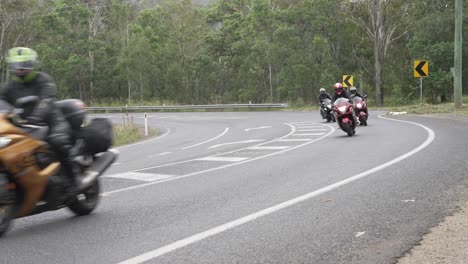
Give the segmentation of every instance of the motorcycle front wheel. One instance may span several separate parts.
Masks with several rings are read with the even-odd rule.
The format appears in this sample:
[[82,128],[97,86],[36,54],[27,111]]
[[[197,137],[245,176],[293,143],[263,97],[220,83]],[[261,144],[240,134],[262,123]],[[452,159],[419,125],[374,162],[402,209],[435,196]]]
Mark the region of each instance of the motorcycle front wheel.
[[92,185],[82,193],[77,195],[76,196],[74,201],[68,205],[68,208],[74,213],[79,216],[83,215],[87,215],[91,213],[97,206],[99,201],[100,195],[100,185],[98,180],[96,180],[93,185]]
[[343,123],[343,129],[348,135],[348,136],[352,137],[354,133],[353,134],[353,130],[349,123],[345,123],[344,125]]
[[2,194],[6,196],[0,199],[0,237],[4,235],[6,233],[10,226],[15,214],[15,204],[14,197],[16,197],[15,193],[11,191],[7,193]]

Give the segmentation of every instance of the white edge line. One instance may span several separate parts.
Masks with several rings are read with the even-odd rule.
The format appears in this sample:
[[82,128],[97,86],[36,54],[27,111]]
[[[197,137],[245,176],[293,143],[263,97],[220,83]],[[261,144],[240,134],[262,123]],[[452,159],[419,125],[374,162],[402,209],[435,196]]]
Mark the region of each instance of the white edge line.
[[203,142],[197,144],[182,148],[183,150],[186,149],[198,146],[212,141],[217,139],[221,137],[229,131],[229,128],[225,128],[224,132],[223,132],[217,136],[213,138]]
[[138,264],[158,257],[210,237],[252,221],[256,219],[273,213],[322,194],[333,190],[347,184],[358,180],[390,166],[403,160],[419,152],[432,143],[435,137],[434,131],[423,125],[414,122],[390,119],[379,116],[379,118],[386,119],[398,122],[403,122],[413,124],[425,129],[428,134],[428,136],[424,142],[416,148],[392,160],[366,171],[346,179],[317,190],[265,209],[238,219],[183,239],[132,258],[131,258],[119,263],[120,264]]
[[[171,178],[159,181],[137,185],[108,192],[101,194],[101,196],[108,196],[112,194],[118,193],[135,189],[141,188],[152,185],[180,179],[197,175],[213,171],[230,167],[261,159],[276,155],[282,154],[318,141],[332,134],[336,130],[334,127],[327,125],[331,128],[330,132],[323,136],[311,141],[283,150],[246,160],[209,169],[192,173]],[[250,148],[252,146],[238,150],[228,152],[213,156],[213,157],[230,153]],[[295,129],[291,124],[286,124],[292,128],[290,133],[294,133]],[[192,161],[199,160],[194,158]],[[140,170],[135,170],[135,172],[142,171]],[[262,145],[259,144],[255,146]]]
[[168,127],[167,130],[163,135],[147,140],[142,141],[137,143],[121,146],[116,148],[117,149],[122,149],[135,146],[138,145],[147,143],[153,141],[158,140],[168,135],[171,131]]

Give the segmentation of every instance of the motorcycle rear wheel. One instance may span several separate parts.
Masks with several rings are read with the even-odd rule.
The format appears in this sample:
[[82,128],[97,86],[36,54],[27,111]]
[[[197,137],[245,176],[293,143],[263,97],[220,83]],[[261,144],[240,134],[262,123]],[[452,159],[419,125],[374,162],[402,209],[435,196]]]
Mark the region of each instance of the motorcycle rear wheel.
[[367,122],[366,118],[362,117],[360,117],[360,119],[361,125],[366,126],[367,126]]
[[87,215],[91,213],[97,207],[100,197],[100,186],[99,181],[95,181],[93,185],[92,185],[81,194],[76,195],[75,200],[67,206],[74,213],[79,216],[83,215]]

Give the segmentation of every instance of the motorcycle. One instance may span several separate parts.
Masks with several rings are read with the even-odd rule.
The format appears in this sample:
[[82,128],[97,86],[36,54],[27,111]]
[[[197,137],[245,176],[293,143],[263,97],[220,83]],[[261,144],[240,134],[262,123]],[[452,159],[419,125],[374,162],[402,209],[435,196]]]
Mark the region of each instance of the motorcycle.
[[362,125],[367,127],[368,114],[366,101],[359,97],[353,97],[353,105],[355,110],[355,114],[359,119],[361,127]]
[[333,106],[333,110],[336,115],[337,121],[339,125],[339,127],[351,137],[355,134],[356,122],[354,115],[354,110],[353,106],[349,101],[348,99],[344,98],[340,98],[335,101],[335,102]]
[[332,103],[330,99],[325,99],[321,104],[321,112],[322,118],[327,120],[327,122],[335,122],[336,120],[334,114],[333,116],[332,107]]
[[19,117],[22,111],[21,106],[34,104],[38,102],[37,96],[30,96],[19,99],[12,111],[10,104],[0,100],[0,237],[5,233],[14,219],[60,209],[67,207],[77,215],[86,215],[91,213],[96,207],[100,198],[100,181],[99,177],[118,158],[118,151],[110,149],[99,153],[90,153],[84,150],[86,142],[76,136],[87,127],[82,127],[85,117],[84,105],[81,101],[72,99],[56,102],[59,109],[64,113],[67,120],[71,125],[75,146],[81,145],[77,157],[83,161],[78,163],[82,172],[79,185],[74,192],[67,192],[70,182],[54,153],[50,150],[50,146],[44,141],[48,133],[48,127],[29,125]]

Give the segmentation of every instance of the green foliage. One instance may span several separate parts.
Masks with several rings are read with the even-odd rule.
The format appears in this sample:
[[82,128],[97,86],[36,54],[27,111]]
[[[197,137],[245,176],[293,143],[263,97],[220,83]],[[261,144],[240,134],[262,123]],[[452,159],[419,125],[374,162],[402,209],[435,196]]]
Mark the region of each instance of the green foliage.
[[[0,9],[0,32],[5,29],[6,34],[0,35],[0,64],[7,49],[16,46],[28,46],[37,50],[44,70],[50,73],[57,82],[60,96],[81,98],[91,105],[114,104],[140,105],[150,102],[181,104],[289,102],[301,107],[315,102],[320,87],[325,87],[331,93],[333,84],[340,81],[343,74],[354,74],[356,87],[362,85],[366,94],[374,101],[374,46],[367,33],[354,22],[347,11],[351,2],[340,0],[213,0],[208,7],[205,0],[201,5],[193,5],[191,0],[132,1],[122,0],[52,0],[48,1],[26,0],[3,0]],[[382,88],[388,104],[410,104],[419,98],[419,82],[412,77],[412,59],[430,59],[430,77],[424,79],[425,95],[428,101],[451,100],[452,80],[449,69],[453,63],[453,0],[414,2],[395,0],[386,9],[386,23],[398,24],[396,36],[405,28],[409,30],[393,41],[384,60]],[[353,5],[355,15],[367,23],[371,17],[365,5]],[[2,81],[6,79],[6,68],[1,64],[0,75]],[[387,16],[403,9],[407,12],[402,16]],[[468,49],[463,55],[468,57]],[[467,70],[468,59],[464,63]]]

